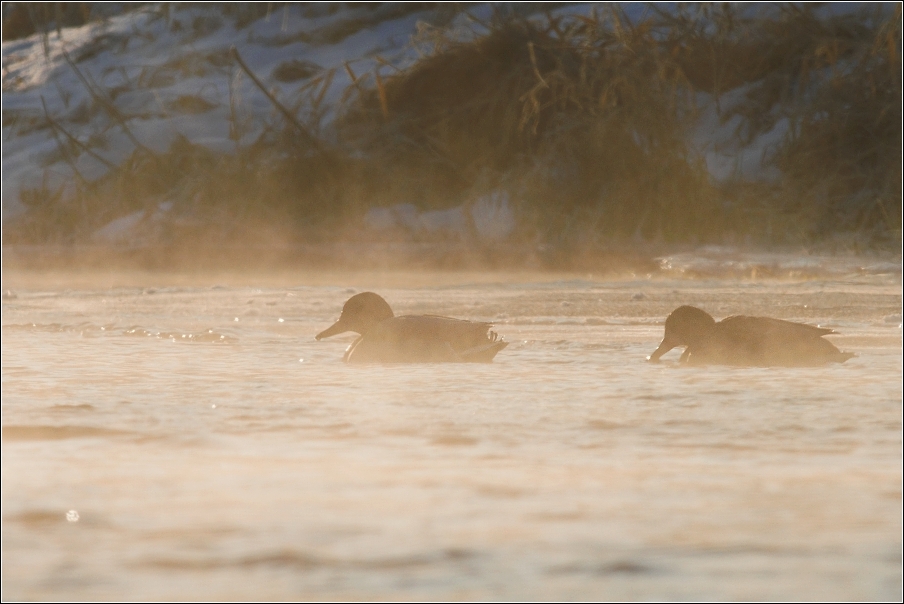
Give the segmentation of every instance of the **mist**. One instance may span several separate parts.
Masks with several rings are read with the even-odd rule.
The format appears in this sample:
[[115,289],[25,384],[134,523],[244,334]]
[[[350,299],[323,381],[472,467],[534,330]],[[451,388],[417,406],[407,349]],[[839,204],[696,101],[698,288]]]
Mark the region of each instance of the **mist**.
[[[2,595],[4,600],[138,599],[351,600],[901,600],[902,469],[901,4],[563,4],[281,3],[215,4],[4,3],[2,10]],[[714,331],[670,337],[667,316],[689,306],[710,316]]]

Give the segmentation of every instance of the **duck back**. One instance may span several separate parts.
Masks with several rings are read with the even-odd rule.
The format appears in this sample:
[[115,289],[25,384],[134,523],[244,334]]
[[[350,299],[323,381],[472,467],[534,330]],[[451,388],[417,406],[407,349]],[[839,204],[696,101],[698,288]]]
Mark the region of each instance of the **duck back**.
[[395,317],[382,321],[352,343],[346,352],[344,360],[351,363],[372,362],[490,362],[499,351],[506,347],[507,343],[498,339],[495,333],[490,331],[491,323],[470,321],[431,315]]
[[716,324],[712,331],[705,339],[688,349],[686,359],[689,364],[717,363],[735,365],[766,366],[814,366],[834,362],[843,362],[855,355],[843,352],[822,337],[835,332],[833,330],[799,323],[765,317],[754,317],[738,315],[729,317]]

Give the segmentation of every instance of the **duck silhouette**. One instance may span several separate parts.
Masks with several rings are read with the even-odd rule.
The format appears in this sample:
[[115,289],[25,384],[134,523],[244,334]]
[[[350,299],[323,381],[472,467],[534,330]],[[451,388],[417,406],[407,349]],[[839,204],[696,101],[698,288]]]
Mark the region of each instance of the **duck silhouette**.
[[351,297],[344,305],[339,319],[331,326],[314,337],[318,340],[349,331],[361,334],[347,349],[342,360],[351,363],[381,362],[386,363],[450,362],[491,362],[495,355],[509,344],[490,331],[491,323],[470,321],[431,315],[395,316],[388,303],[378,293],[364,292]]
[[664,339],[648,360],[655,363],[666,353],[677,346],[687,346],[678,362],[697,365],[714,364],[767,367],[772,366],[817,366],[833,362],[842,363],[857,355],[841,351],[822,336],[834,334],[834,330],[767,317],[731,316],[717,322],[707,312],[692,306],[680,306],[666,318]]

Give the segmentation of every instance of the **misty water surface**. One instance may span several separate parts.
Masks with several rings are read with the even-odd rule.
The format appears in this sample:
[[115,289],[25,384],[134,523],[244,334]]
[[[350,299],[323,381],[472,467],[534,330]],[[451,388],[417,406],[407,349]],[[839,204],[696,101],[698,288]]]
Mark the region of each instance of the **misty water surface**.
[[[14,288],[2,305],[2,582],[4,599],[582,599],[901,599],[902,362],[901,282],[898,274],[856,274],[803,281],[600,279],[548,276],[422,276],[414,280],[347,277],[265,279],[251,275],[222,284],[151,276],[113,287],[104,275],[55,287],[6,279]],[[690,368],[676,366],[677,350],[656,366],[644,362],[660,341],[667,312],[690,302],[716,315],[758,314],[825,325],[840,331],[831,341],[860,355],[842,365],[803,369]],[[490,321],[510,344],[491,365],[347,366],[339,361],[353,334],[315,343],[313,336],[335,320],[345,299],[364,289],[377,290],[399,314],[425,312]]]

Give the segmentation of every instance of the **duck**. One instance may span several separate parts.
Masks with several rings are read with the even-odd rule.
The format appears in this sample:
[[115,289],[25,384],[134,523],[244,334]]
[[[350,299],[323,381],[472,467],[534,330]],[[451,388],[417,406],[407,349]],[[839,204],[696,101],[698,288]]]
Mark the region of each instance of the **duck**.
[[694,365],[712,364],[765,367],[778,366],[790,367],[817,366],[829,363],[842,363],[856,355],[849,352],[843,352],[822,336],[837,333],[831,329],[771,318],[738,315],[728,317],[718,322],[706,312],[693,306],[681,306],[673,311],[666,319],[664,337],[660,345],[647,359],[651,362],[658,362],[663,355],[675,347],[686,346],[678,362]]
[[395,316],[389,304],[379,295],[373,292],[363,292],[353,296],[345,302],[338,321],[314,337],[317,341],[348,331],[360,334],[346,350],[342,361],[349,363],[411,363],[456,362],[488,363],[509,344],[491,330],[492,323],[472,321],[432,315],[417,315]]

